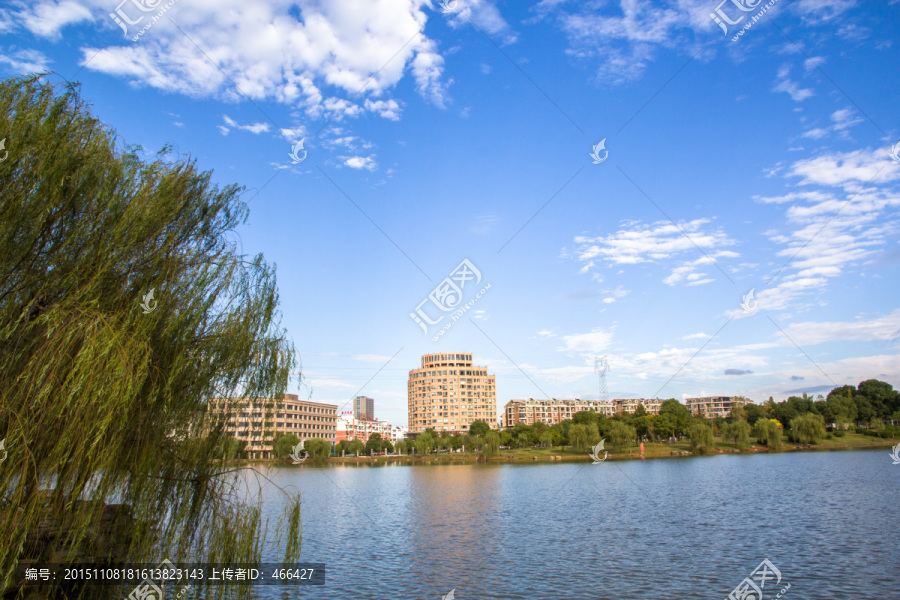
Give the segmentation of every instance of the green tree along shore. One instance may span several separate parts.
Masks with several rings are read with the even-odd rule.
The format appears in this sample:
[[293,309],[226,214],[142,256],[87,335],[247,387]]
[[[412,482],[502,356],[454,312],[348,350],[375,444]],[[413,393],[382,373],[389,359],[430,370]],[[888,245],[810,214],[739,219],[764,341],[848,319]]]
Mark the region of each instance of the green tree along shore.
[[[787,443],[828,447],[853,447],[900,439],[900,393],[889,384],[878,380],[866,380],[857,385],[836,387],[825,397],[793,396],[777,404],[771,397],[766,403],[735,406],[728,417],[711,419],[691,414],[685,405],[674,399],[663,401],[658,415],[648,415],[641,405],[635,413],[607,417],[592,411],[575,412],[572,419],[551,426],[541,423],[530,425],[521,424],[499,431],[491,430],[487,423],[477,420],[471,425],[469,434],[447,435],[428,429],[414,440],[399,442],[396,446],[397,454],[425,458],[435,453],[465,450],[470,459],[496,457],[503,447],[505,457],[546,458],[556,455],[565,455],[582,460],[588,460],[586,451],[602,439],[607,441],[612,457],[634,455],[638,443],[645,442],[646,456],[663,456],[677,450],[700,454],[714,453],[720,448],[744,452],[754,446],[772,451],[782,450]],[[362,456],[371,455],[370,446],[357,442],[341,442],[336,456],[356,456],[356,448]]]
[[[261,257],[240,256],[231,235],[248,214],[238,186],[219,187],[189,159],[161,153],[147,163],[140,148],[123,146],[112,131],[94,118],[73,85],[57,90],[38,77],[0,81],[0,131],[6,132],[8,157],[0,167],[0,431],[7,453],[0,475],[0,589],[9,586],[17,563],[51,556],[58,562],[100,558],[155,563],[161,561],[255,562],[260,559],[266,531],[259,503],[248,503],[229,459],[240,455],[241,446],[204,421],[208,398],[271,398],[283,393],[296,362],[294,347],[280,327],[275,272]],[[300,497],[288,496],[287,508],[278,529],[286,563],[300,554]],[[119,531],[114,551],[97,542],[97,523],[109,513],[107,503],[124,503],[129,509],[116,512]],[[87,587],[67,597],[96,598],[104,588]]]

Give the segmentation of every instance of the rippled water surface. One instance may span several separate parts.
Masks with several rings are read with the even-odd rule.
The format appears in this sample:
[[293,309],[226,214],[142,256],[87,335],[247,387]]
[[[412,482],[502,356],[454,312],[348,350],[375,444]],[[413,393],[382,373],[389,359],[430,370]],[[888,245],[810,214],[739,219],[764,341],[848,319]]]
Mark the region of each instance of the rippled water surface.
[[[577,464],[272,468],[265,473],[280,485],[300,488],[303,500],[303,561],[324,563],[327,569],[325,586],[298,586],[289,592],[272,586],[259,587],[259,598],[439,599],[453,588],[456,600],[483,599],[589,598],[594,599],[723,599],[767,557],[783,575],[778,589],[769,581],[763,597],[770,600],[787,584],[791,584],[783,599],[900,599],[900,558],[897,521],[900,511],[900,465],[892,465],[887,450],[858,451],[743,455]],[[281,496],[270,487],[265,490],[267,513],[274,519],[282,509]],[[279,561],[272,553],[265,560]]]

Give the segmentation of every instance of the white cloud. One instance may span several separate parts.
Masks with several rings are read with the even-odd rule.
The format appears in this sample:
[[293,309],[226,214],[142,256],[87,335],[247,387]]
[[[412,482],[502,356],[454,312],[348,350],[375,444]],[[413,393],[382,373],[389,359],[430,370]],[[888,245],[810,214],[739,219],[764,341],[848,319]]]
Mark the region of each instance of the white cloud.
[[[705,343],[712,337],[702,332],[684,337],[700,341],[696,346],[667,347],[654,351],[607,355],[615,377],[633,383],[647,381],[631,392],[648,398],[658,390],[661,398],[671,397],[673,386],[693,388],[686,396],[735,393],[734,375],[754,374],[754,381],[781,381],[777,385],[739,390],[753,399],[761,401],[770,395],[785,397],[790,386],[796,389],[797,381],[803,380],[809,389],[830,388],[832,380],[838,384],[853,383],[873,377],[884,380],[900,379],[900,365],[895,354],[839,359],[829,362],[817,358],[818,367],[801,355],[797,357],[794,345],[775,329],[771,342],[721,348],[716,341]],[[848,323],[802,323],[786,330],[797,343],[810,345],[830,340],[888,340],[890,328],[900,324],[900,310],[895,310],[891,315]],[[601,334],[599,342],[592,344],[577,338],[578,346],[592,353],[583,352],[583,363],[544,368],[522,363],[522,368],[536,376],[539,383],[543,380],[553,384],[569,384],[579,379],[585,380],[593,375],[593,355],[600,352],[608,353]],[[777,357],[768,352],[775,348],[788,353]],[[666,384],[677,373],[677,380]],[[569,348],[560,348],[560,352],[569,352]],[[548,393],[554,390],[544,387]]]
[[795,102],[800,102],[814,95],[813,90],[808,88],[802,88],[795,82],[790,79],[790,71],[791,69],[789,65],[783,65],[779,70],[773,91],[780,92],[787,92]]
[[791,175],[802,177],[801,184],[816,184],[830,186],[842,186],[846,188],[858,188],[860,184],[870,183],[875,184],[888,182],[900,178],[900,165],[889,161],[889,147],[872,150],[858,150],[849,152],[828,154],[795,162],[791,168]]
[[373,101],[369,99],[366,99],[364,105],[365,109],[376,113],[380,116],[392,120],[399,120],[400,116],[400,106],[397,101],[392,99],[388,100],[383,100]]
[[[227,115],[223,115],[223,119],[228,126],[232,128],[236,128],[241,130],[248,131],[253,134],[257,134],[269,131],[270,127],[268,123],[257,123],[246,125],[242,125],[233,120]],[[218,126],[223,135],[227,135],[227,128],[223,126]]]
[[565,343],[564,350],[568,352],[585,352],[596,353],[607,349],[611,344],[613,337],[612,332],[601,329],[595,329],[588,333],[569,335],[561,337]]
[[[391,119],[399,107],[382,96],[399,83],[406,73],[412,73],[421,94],[438,105],[444,104],[446,83],[442,82],[443,64],[435,43],[420,32],[425,22],[428,0],[373,0],[365,3],[352,0],[299,0],[293,3],[279,0],[220,0],[202,3],[182,0],[170,9],[171,15],[192,40],[188,39],[166,19],[160,20],[141,44],[110,45],[102,48],[98,57],[86,62],[99,49],[82,47],[83,65],[90,69],[124,77],[140,84],[196,96],[220,96],[230,99],[243,99],[242,93],[255,100],[268,99],[303,108],[311,117],[330,113],[333,118],[357,117],[364,109],[349,99],[359,93],[379,104],[378,113]],[[333,90],[332,96],[324,93],[324,87]]]
[[[837,35],[845,40],[856,41],[864,40],[870,37],[872,32],[870,28],[859,25],[855,23],[845,23],[838,28]],[[896,0],[891,0],[892,3],[896,3]],[[877,46],[882,44],[877,44]]]
[[451,14],[450,25],[457,28],[473,23],[486,33],[495,36],[500,35],[500,43],[505,45],[515,43],[518,38],[492,1],[488,0],[458,0],[458,10]]
[[811,71],[819,67],[820,67],[826,63],[826,58],[821,56],[814,56],[809,58],[804,61],[804,67],[807,71]]
[[423,39],[420,49],[412,61],[412,72],[416,82],[416,89],[423,97],[428,99],[438,107],[445,108],[447,96],[447,87],[452,81],[445,83],[442,80],[444,61],[443,57],[436,52],[436,44],[432,41]]
[[11,31],[16,28],[16,23],[14,20],[14,16],[8,10],[0,8],[0,33],[6,33]]
[[6,54],[0,53],[0,64],[8,64],[11,71],[22,75],[45,71],[49,70],[50,59],[37,50],[23,49]]
[[366,169],[373,172],[377,167],[377,163],[375,162],[374,155],[371,155],[366,157],[360,156],[344,157],[340,157],[344,165],[354,169]]
[[803,137],[815,139],[819,139],[826,136],[831,132],[840,133],[842,137],[847,138],[847,130],[851,127],[863,121],[862,117],[854,117],[854,111],[851,109],[842,109],[834,112],[830,117],[833,124],[826,128],[815,128],[803,133]]
[[[589,375],[593,374],[593,367],[589,366],[562,366],[564,367],[542,368],[535,368],[533,367],[529,369],[539,378],[553,384],[563,384],[568,383]],[[596,386],[593,392],[596,393]]]
[[569,0],[540,0],[536,5],[531,8],[531,11],[537,14],[540,19],[555,10],[561,5],[565,4]]
[[816,139],[820,139],[828,134],[828,129],[820,128],[814,128],[803,133],[802,136],[807,138]]
[[361,114],[363,110],[360,106],[346,99],[334,97],[328,97],[323,102],[321,107],[316,107],[316,111],[321,108],[328,113],[331,119],[338,122],[342,121],[346,117],[355,117]]
[[599,60],[596,80],[609,84],[635,80],[642,75],[654,57],[657,46],[670,46],[680,38],[676,30],[688,24],[687,15],[675,9],[663,9],[638,1],[621,2],[621,15],[606,15],[590,10],[567,14],[559,18],[562,28],[569,38],[568,54],[578,58]]
[[[604,85],[617,84],[637,79],[643,74],[659,50],[665,49],[695,54],[697,47],[720,45],[720,38],[710,39],[709,33],[719,29],[709,17],[712,7],[707,0],[673,0],[663,3],[646,0],[623,0],[603,2],[566,2],[559,0],[543,0],[532,8],[536,20],[549,19],[556,23],[568,38],[567,55],[596,64],[596,80]],[[711,55],[712,49],[701,52],[700,58]]]
[[[679,381],[694,380],[717,380],[725,378],[724,371],[738,364],[757,373],[767,372],[769,359],[740,348],[719,348],[712,344],[706,346],[698,353],[703,344],[697,346],[664,348],[658,351],[652,351],[633,354],[617,355],[610,357],[610,363],[615,365],[615,373],[657,381],[660,386],[677,373]],[[663,387],[661,397],[670,397],[667,389]]]
[[[785,176],[801,178],[800,185],[817,186],[827,189],[793,192],[780,196],[757,198],[763,202],[786,205],[785,214],[788,231],[769,231],[766,235],[780,247],[771,277],[778,277],[778,282],[772,287],[757,290],[757,303],[761,310],[794,310],[803,306],[803,300],[816,291],[820,300],[828,281],[845,273],[847,269],[873,259],[876,254],[900,229],[895,210],[900,206],[900,192],[886,185],[900,178],[900,167],[888,159],[888,148],[826,154],[797,161],[789,167]],[[746,316],[736,309],[731,314],[736,317]]]
[[664,282],[670,285],[682,282],[692,285],[706,283],[713,280],[697,272],[703,266],[710,266],[721,258],[733,258],[740,255],[732,251],[719,248],[735,244],[723,231],[704,231],[703,226],[709,223],[710,219],[698,219],[677,224],[661,221],[646,225],[639,222],[625,223],[626,227],[613,234],[598,237],[578,236],[573,240],[579,245],[574,253],[578,261],[587,263],[579,272],[585,272],[591,268],[596,259],[601,259],[610,264],[635,264],[664,261],[685,253],[700,255],[675,267]]
[[[786,384],[776,384],[754,389],[749,391],[751,398],[763,399],[769,396],[782,397],[787,396],[790,389],[797,389],[798,383],[790,380],[791,376],[802,377],[807,389],[825,386],[821,389],[830,389],[833,381],[840,385],[846,384],[855,385],[864,380],[873,378],[889,381],[900,381],[900,362],[895,354],[885,354],[881,355],[858,356],[830,361],[817,361],[818,368],[809,362],[800,368],[778,369],[771,372],[769,376],[778,377]],[[828,376],[822,374],[823,370]]]
[[863,122],[862,117],[853,117],[854,111],[848,108],[835,111],[831,116],[831,119],[834,123],[833,128],[834,126],[835,131],[842,131],[856,124]]
[[701,332],[696,333],[688,335],[681,337],[685,340],[698,339],[709,339],[711,336],[708,334]]
[[303,125],[293,128],[282,128],[280,132],[283,138],[293,144],[306,137],[309,134]]
[[786,328],[785,332],[793,342],[802,347],[810,346],[831,341],[890,341],[895,337],[900,326],[900,309],[896,309],[887,315],[867,320],[862,320],[839,322],[806,322],[794,323]]
[[715,280],[696,271],[699,267],[712,264],[719,258],[736,258],[740,256],[736,253],[731,251],[719,251],[707,256],[703,256],[695,260],[686,262],[672,271],[670,275],[663,280],[667,285],[673,285],[682,282],[692,286],[713,282]]
[[618,286],[615,290],[604,290],[601,292],[604,296],[602,302],[606,304],[610,304],[614,303],[618,300],[625,297],[629,294],[629,290],[624,289],[622,286]]
[[818,25],[836,18],[852,8],[857,4],[856,0],[798,0],[791,3],[791,8],[805,20],[813,24]]
[[322,389],[327,390],[333,390],[337,392],[357,391],[359,384],[357,383],[345,381],[338,377],[329,375],[321,374],[315,372],[307,371],[303,374],[307,385],[318,390]]
[[798,201],[819,202],[831,199],[831,195],[823,192],[815,191],[807,192],[792,192],[781,196],[765,197],[757,196],[754,198],[766,203],[776,203],[778,204]]
[[60,37],[60,30],[67,25],[87,20],[92,20],[90,10],[78,2],[70,0],[64,0],[60,2],[45,1],[24,9],[14,14],[16,19],[21,21],[22,25],[33,34],[42,37],[56,39]]

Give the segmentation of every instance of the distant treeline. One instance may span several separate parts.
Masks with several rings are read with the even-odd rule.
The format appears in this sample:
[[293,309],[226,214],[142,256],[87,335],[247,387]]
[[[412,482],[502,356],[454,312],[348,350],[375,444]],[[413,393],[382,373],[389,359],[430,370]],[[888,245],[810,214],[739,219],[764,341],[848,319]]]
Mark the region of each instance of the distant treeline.
[[[871,379],[854,386],[847,385],[834,388],[825,396],[793,396],[776,403],[771,397],[762,404],[750,403],[734,407],[728,417],[710,419],[691,414],[686,405],[675,399],[663,401],[658,415],[649,415],[641,404],[634,413],[608,417],[593,411],[581,411],[557,424],[520,424],[501,430],[492,430],[489,424],[481,420],[472,422],[469,433],[452,435],[428,429],[413,439],[391,442],[374,433],[365,444],[359,440],[343,441],[335,446],[334,455],[367,455],[383,452],[420,455],[443,450],[467,450],[494,456],[501,448],[562,447],[584,450],[604,440],[610,450],[619,451],[643,441],[656,442],[690,439],[692,450],[703,452],[713,450],[717,436],[739,448],[748,447],[754,437],[757,443],[776,449],[780,448],[786,435],[789,440],[799,443],[815,443],[827,436],[843,436],[845,431],[855,426],[855,432],[887,438],[900,438],[900,393],[886,382]],[[293,433],[276,436],[274,447],[276,458],[287,458],[291,450],[300,440]],[[327,441],[310,439],[305,446],[322,460],[327,459]]]

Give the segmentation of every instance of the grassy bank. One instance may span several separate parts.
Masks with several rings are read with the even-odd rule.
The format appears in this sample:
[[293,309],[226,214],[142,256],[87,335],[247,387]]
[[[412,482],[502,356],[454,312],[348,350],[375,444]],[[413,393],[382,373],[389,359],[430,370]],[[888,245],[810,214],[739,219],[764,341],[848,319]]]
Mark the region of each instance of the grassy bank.
[[[436,453],[425,456],[405,455],[379,456],[359,456],[334,457],[328,460],[333,464],[363,465],[406,464],[456,464],[479,463],[539,463],[562,462],[592,462],[587,451],[578,451],[568,447],[524,448],[502,450],[490,459],[479,453]],[[843,437],[823,440],[817,444],[807,446],[786,442],[780,452],[891,448],[899,440],[885,440],[849,432]],[[644,443],[646,459],[691,456],[690,443],[687,439],[672,443]],[[716,449],[706,455],[729,453],[749,453],[770,452],[765,446],[757,444],[741,451],[732,443],[726,443],[717,438]],[[640,448],[635,445],[619,451],[608,450],[608,460],[641,459]],[[298,466],[315,466],[309,462]]]

